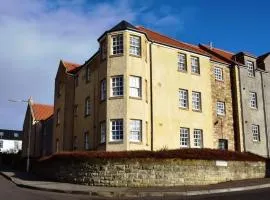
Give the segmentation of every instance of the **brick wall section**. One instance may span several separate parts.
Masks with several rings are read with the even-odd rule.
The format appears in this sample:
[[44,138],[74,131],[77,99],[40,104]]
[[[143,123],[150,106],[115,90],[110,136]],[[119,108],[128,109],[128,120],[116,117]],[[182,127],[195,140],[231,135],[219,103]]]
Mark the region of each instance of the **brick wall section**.
[[198,185],[212,184],[226,181],[256,178],[265,178],[265,162],[229,161],[227,167],[216,166],[216,161],[198,160],[163,159],[158,160],[148,159],[112,160],[101,160],[95,159],[87,162],[83,161],[64,163],[60,161],[51,162],[47,164],[41,163],[36,165],[34,169],[37,174],[62,182],[76,183],[94,186],[131,187],[164,186]]
[[[234,138],[233,115],[232,96],[231,85],[230,68],[224,65],[216,63],[212,63],[211,67],[212,69],[211,79],[212,95],[213,115],[214,137],[214,148],[218,148],[218,143],[219,139],[224,139],[228,140],[228,149],[231,150],[235,150]],[[219,101],[225,102],[225,116],[217,116],[216,109],[216,102]],[[221,68],[223,71],[223,79],[225,80],[221,81],[215,80],[214,69],[216,67]]]

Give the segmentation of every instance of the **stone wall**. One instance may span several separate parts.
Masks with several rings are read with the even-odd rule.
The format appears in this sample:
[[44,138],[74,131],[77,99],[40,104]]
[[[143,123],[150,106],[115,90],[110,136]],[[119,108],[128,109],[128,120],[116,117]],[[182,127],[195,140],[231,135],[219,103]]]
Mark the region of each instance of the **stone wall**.
[[171,159],[151,159],[107,160],[95,159],[90,161],[68,161],[54,161],[46,163],[38,163],[35,165],[33,170],[39,175],[48,178],[63,182],[75,183],[89,185],[93,186],[132,187],[163,186],[198,185],[211,184],[233,180],[238,180],[256,178],[265,178],[265,162],[230,161],[189,160]]

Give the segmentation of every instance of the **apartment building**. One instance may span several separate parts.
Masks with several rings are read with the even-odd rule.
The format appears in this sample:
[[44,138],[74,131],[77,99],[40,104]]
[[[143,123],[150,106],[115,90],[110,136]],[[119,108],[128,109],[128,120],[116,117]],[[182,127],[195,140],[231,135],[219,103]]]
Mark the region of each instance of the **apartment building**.
[[74,116],[73,114],[74,108],[75,82],[77,81],[77,77],[75,74],[78,69],[79,69],[80,65],[78,64],[67,62],[61,60],[59,64],[58,70],[55,79],[54,107],[54,111],[53,134],[53,143],[52,147],[54,152],[63,151],[71,151],[73,148],[73,132]]
[[54,110],[52,105],[48,105],[37,103],[30,99],[26,112],[23,126],[22,151],[22,157],[26,157],[28,154],[28,147],[30,148],[29,152],[30,157],[39,157],[49,155],[53,152],[52,149],[52,141],[53,119],[53,110]]
[[143,27],[136,27],[127,22],[123,21],[101,35],[98,39],[100,46],[99,50],[87,61],[82,65],[78,65],[61,61],[55,80],[55,111],[53,146],[54,151],[71,150],[103,150],[110,151],[133,150],[152,150],[186,148],[217,148],[235,150],[235,142],[233,102],[231,74],[231,61],[221,56],[215,56],[200,47],[178,41]]
[[234,70],[232,83],[235,91],[234,96],[236,96],[233,101],[235,104],[234,110],[236,115],[234,119],[235,127],[235,131],[239,135],[235,137],[239,144],[237,149],[250,152],[264,156],[269,158],[269,133],[268,128],[269,124],[267,120],[269,102],[268,102],[268,93],[267,88],[269,76],[267,70],[267,54],[258,58],[255,56],[248,53],[242,52],[236,54],[219,49],[208,47],[201,45],[201,48],[205,49],[213,55],[231,60],[231,66]]
[[0,129],[0,153],[18,153],[21,149],[22,151],[22,135],[23,135],[21,130],[14,130]]

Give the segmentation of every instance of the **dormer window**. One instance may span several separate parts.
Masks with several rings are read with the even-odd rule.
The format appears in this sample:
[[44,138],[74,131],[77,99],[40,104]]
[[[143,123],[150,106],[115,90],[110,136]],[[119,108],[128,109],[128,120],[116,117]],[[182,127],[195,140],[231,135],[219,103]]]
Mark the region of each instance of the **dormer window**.
[[141,38],[138,36],[132,36],[134,35],[130,36],[130,47],[129,52],[131,55],[140,56],[141,54]]
[[112,54],[115,55],[123,54],[123,34],[119,34],[117,35],[113,35],[112,38]]
[[250,61],[247,61],[248,75],[250,77],[254,77],[255,76],[255,72],[254,74],[255,70],[254,67],[254,63]]

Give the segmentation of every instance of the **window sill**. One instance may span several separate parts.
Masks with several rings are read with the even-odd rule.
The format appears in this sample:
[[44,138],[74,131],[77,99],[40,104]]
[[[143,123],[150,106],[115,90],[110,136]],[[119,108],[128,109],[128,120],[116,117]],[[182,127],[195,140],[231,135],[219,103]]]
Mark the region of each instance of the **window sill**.
[[110,99],[108,100],[117,99],[123,99],[123,96],[113,96],[108,98]]
[[107,143],[109,144],[123,144],[123,140],[118,140],[120,141],[111,141]]
[[191,75],[200,76],[200,73],[191,72]]
[[117,57],[121,57],[125,54],[121,53],[123,54],[112,54],[109,56],[110,58]]
[[129,96],[129,99],[142,100],[142,97],[137,97]]
[[258,144],[262,143],[260,142],[262,141],[254,141],[253,139],[253,143]]
[[215,82],[222,83],[224,83],[224,80],[221,80],[215,79]]
[[258,111],[258,108],[256,108],[250,107],[251,110],[255,110]]
[[202,110],[198,110],[192,109],[193,113],[194,112],[202,113]]
[[143,144],[142,141],[129,141],[130,144],[134,144],[141,145]]
[[138,58],[142,58],[142,56],[140,55],[129,54],[129,56]]
[[188,111],[189,110],[188,106],[187,108],[181,107],[179,107],[180,110],[184,110]]
[[187,70],[183,70],[177,69],[177,71],[183,73],[187,74],[189,72]]
[[225,114],[217,114],[217,117],[223,117],[221,118],[225,117]]

